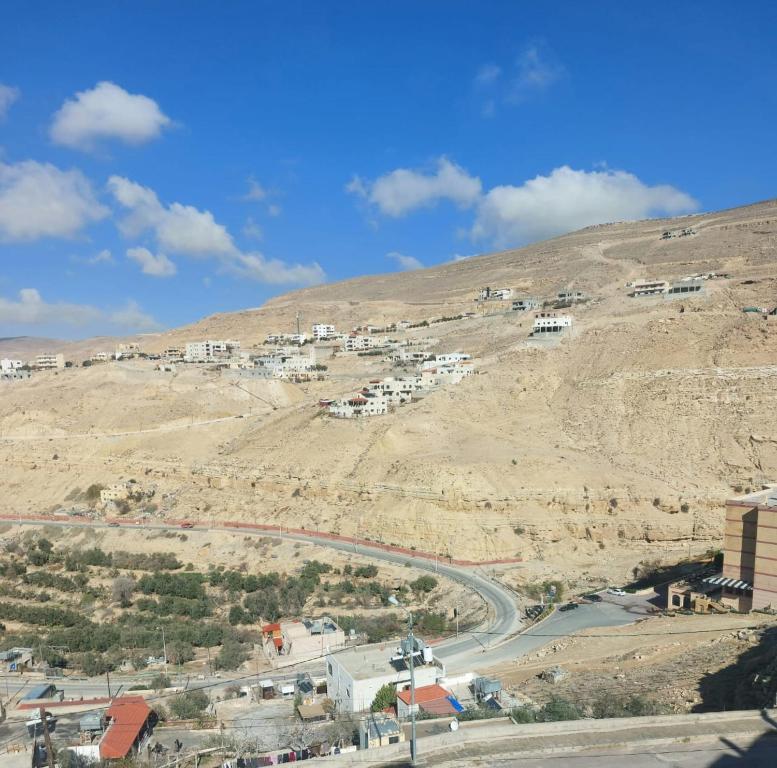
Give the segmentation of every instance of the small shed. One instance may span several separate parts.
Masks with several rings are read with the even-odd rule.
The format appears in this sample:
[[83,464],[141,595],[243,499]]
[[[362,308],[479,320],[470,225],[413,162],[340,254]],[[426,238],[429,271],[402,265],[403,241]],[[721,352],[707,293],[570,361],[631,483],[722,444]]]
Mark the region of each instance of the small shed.
[[482,676],[480,677],[476,677],[473,682],[473,690],[477,699],[482,701],[488,697],[494,697],[499,695],[501,691],[501,682],[498,680]]
[[328,719],[327,714],[322,705],[317,703],[307,705],[305,704],[300,704],[297,709],[300,719],[305,723],[323,722]]
[[101,712],[88,712],[79,719],[79,731],[86,733],[92,733],[102,731],[103,727],[103,718]]
[[33,686],[22,698],[23,701],[28,701],[48,699],[55,697],[57,690],[55,685],[50,683],[43,683]]
[[269,679],[259,681],[259,687],[261,691],[261,699],[273,699],[275,696],[275,691],[273,681]]
[[374,748],[405,741],[404,732],[396,719],[384,713],[372,713],[361,720],[359,731],[360,749]]

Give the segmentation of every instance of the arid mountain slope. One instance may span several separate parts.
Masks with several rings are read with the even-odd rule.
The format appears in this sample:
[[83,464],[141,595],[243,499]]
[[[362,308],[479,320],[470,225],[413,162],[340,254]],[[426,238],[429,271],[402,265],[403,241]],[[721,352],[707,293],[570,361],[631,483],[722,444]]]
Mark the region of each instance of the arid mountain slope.
[[[521,249],[462,261],[427,270],[358,279],[289,293],[256,310],[213,316],[193,325],[143,340],[149,350],[200,338],[239,338],[245,347],[262,340],[267,332],[292,329],[298,311],[306,324],[331,321],[344,330],[358,324],[424,319],[474,310],[477,289],[490,284],[548,298],[567,286],[587,292],[592,300],[568,310],[575,318],[574,331],[559,342],[529,342],[530,317],[513,312],[435,324],[406,334],[438,338],[434,351],[464,350],[475,356],[480,374],[387,415],[357,422],[327,419],[316,406],[319,397],[336,396],[391,370],[379,357],[326,356],[331,379],[307,385],[235,380],[193,367],[162,375],[148,363],[130,362],[42,375],[30,382],[2,386],[0,401],[0,461],[4,509],[20,513],[69,505],[88,485],[132,478],[156,489],[153,514],[177,518],[219,516],[334,530],[471,558],[520,557],[554,571],[603,573],[682,548],[706,549],[722,539],[722,499],[737,486],[747,487],[777,476],[777,318],[741,312],[744,306],[774,306],[777,300],[777,201],[674,220],[602,225]],[[704,295],[686,299],[628,298],[625,282],[638,277],[675,278],[709,270],[731,274],[729,278],[707,281]],[[696,235],[661,240],[662,231],[693,227]]]

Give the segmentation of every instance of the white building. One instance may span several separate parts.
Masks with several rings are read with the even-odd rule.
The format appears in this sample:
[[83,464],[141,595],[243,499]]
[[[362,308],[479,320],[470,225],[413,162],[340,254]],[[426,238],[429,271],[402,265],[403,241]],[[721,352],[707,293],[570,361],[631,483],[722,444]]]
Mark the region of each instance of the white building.
[[39,369],[61,369],[65,367],[64,355],[60,353],[56,354],[43,354],[36,356],[34,366]]
[[702,278],[685,278],[677,281],[673,281],[671,285],[665,293],[670,296],[680,295],[699,292],[703,290],[704,286]]
[[140,354],[141,350],[139,343],[121,343],[115,349],[114,356],[116,360],[124,358],[131,358]]
[[[398,649],[393,652],[384,643],[351,648],[326,657],[327,696],[335,703],[337,711],[352,713],[365,711],[369,709],[378,691],[383,685],[390,684],[400,691],[409,687],[410,677],[408,658]],[[417,647],[414,656],[414,672],[416,688],[434,684],[445,675],[444,665],[433,656],[432,650],[416,637]]]
[[532,311],[541,307],[542,303],[537,297],[525,297],[512,302],[512,311]]
[[572,317],[564,315],[558,315],[555,313],[541,313],[535,317],[532,334],[535,335],[546,333],[558,333],[564,331],[572,326]]
[[561,291],[557,294],[557,299],[559,302],[570,303],[575,303],[585,301],[589,298],[584,292],[568,289],[567,290]]
[[435,376],[435,383],[438,385],[444,385],[457,384],[469,376],[473,375],[474,371],[474,366],[467,364],[454,364],[452,365],[445,365],[431,371]]
[[471,356],[465,353],[456,352],[444,354],[428,356],[421,365],[421,370],[426,370],[438,367],[444,365],[449,365],[469,361]]
[[106,362],[109,360],[110,356],[107,352],[97,352],[91,356],[91,361],[96,362]]
[[641,297],[655,295],[660,295],[666,292],[669,286],[666,280],[652,280],[642,278],[627,284],[631,289],[630,297]]
[[350,352],[362,351],[371,349],[377,346],[377,341],[373,336],[355,335],[349,335],[345,340],[345,351]]
[[497,288],[493,289],[489,287],[480,289],[478,300],[483,301],[499,301],[511,299],[514,291],[510,288]]
[[360,392],[349,398],[334,401],[328,408],[329,415],[338,418],[354,418],[384,415],[388,412],[388,401],[386,397],[369,393]]
[[317,323],[312,326],[312,332],[314,339],[318,341],[327,340],[335,336],[336,332],[335,326],[330,324]]
[[162,352],[162,358],[169,361],[174,362],[183,360],[185,352],[181,348],[175,347],[169,347]]
[[196,342],[188,342],[185,348],[184,361],[202,363],[226,359],[233,356],[239,355],[240,349],[240,342],[232,340],[207,340]]
[[0,371],[5,372],[9,372],[14,371],[20,369],[23,365],[23,361],[12,359],[4,358],[0,360]]
[[265,340],[264,344],[288,344],[300,346],[306,343],[308,338],[306,333],[282,334],[273,333],[268,335]]

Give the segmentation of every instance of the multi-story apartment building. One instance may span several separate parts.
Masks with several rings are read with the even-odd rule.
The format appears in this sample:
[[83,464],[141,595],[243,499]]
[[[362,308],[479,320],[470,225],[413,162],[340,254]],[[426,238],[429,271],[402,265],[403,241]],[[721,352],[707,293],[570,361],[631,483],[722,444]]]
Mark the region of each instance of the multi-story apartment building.
[[65,367],[64,355],[61,352],[56,354],[43,354],[36,356],[34,366],[39,369],[61,369]]
[[320,341],[330,339],[336,335],[336,330],[334,325],[329,324],[317,323],[312,326],[312,334],[315,340]]
[[739,610],[761,609],[772,607],[777,608],[777,485],[772,485],[767,488],[753,493],[727,500],[724,542],[724,563],[721,580],[722,592],[721,601]]
[[188,362],[211,362],[218,359],[222,359],[239,354],[240,348],[240,342],[231,340],[207,340],[196,342],[190,342],[186,344],[184,359]]

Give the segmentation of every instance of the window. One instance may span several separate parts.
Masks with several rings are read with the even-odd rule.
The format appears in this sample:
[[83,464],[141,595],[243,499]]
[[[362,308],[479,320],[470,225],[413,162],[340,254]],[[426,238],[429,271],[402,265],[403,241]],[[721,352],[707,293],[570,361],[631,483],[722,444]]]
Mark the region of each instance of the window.
[[331,662],[328,662],[327,665],[328,670],[328,674],[331,676],[333,673],[333,668]]
[[390,736],[389,739],[389,744],[392,744],[399,743],[399,737],[397,736]]

